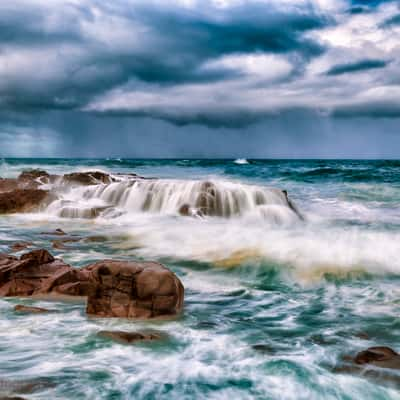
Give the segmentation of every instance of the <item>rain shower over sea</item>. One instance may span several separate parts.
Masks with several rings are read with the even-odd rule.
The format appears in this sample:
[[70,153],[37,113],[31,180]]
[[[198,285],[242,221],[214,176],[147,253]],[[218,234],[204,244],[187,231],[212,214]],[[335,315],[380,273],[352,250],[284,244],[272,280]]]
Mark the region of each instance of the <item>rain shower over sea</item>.
[[[51,301],[47,299],[0,298],[0,396],[13,392],[11,383],[45,380],[51,383],[22,396],[31,399],[385,399],[400,399],[398,371],[391,371],[390,379],[378,379],[341,368],[344,358],[372,346],[387,346],[400,351],[400,161],[368,160],[242,160],[5,159],[0,161],[0,178],[15,178],[26,169],[40,169],[56,175],[81,171],[101,171],[116,177],[114,183],[64,187],[50,204],[35,212],[0,215],[0,252],[10,252],[10,246],[17,241],[30,242],[78,268],[103,259],[159,261],[176,274],[185,286],[184,310],[179,317],[168,320],[133,320],[113,318],[89,318],[80,302]],[[97,337],[98,330],[138,331],[143,329],[162,331],[166,340],[128,345]],[[102,237],[100,241],[75,241],[56,249],[43,233],[57,229],[81,237]],[[17,315],[13,309],[17,303],[56,310],[51,313]],[[130,173],[145,178],[132,181]],[[44,189],[53,189],[45,182]]]

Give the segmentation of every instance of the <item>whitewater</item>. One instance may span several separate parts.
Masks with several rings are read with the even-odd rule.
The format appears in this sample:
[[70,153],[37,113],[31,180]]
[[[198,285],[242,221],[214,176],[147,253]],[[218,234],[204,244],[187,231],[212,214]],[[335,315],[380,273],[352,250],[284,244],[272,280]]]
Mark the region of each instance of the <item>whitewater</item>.
[[[57,192],[58,198],[36,213],[0,216],[0,252],[6,252],[14,241],[31,241],[78,267],[106,258],[161,261],[179,276],[186,289],[184,313],[178,320],[160,322],[90,319],[85,315],[80,304],[24,300],[24,304],[55,308],[61,312],[50,315],[16,316],[12,310],[20,299],[0,299],[0,375],[5,378],[35,379],[46,377],[54,381],[54,387],[31,394],[29,398],[189,399],[193,398],[224,399],[400,399],[398,387],[369,380],[364,376],[335,372],[344,356],[375,345],[391,346],[399,351],[400,239],[400,161],[318,160],[229,160],[5,159],[0,162],[0,177],[16,177],[24,169],[39,168],[55,174],[99,170],[115,176],[115,182],[90,186],[43,185]],[[164,331],[170,339],[164,344],[127,346],[98,339],[94,333],[100,329],[127,329],[152,328]],[[39,233],[57,228],[82,237],[101,236],[103,241],[68,243],[65,249],[56,249]]]

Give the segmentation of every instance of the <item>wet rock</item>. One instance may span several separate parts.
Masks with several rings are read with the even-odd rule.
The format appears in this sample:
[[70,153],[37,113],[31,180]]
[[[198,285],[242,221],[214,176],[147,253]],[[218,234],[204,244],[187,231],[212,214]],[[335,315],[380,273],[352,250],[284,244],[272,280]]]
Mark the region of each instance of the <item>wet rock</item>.
[[174,273],[159,263],[151,262],[135,262],[107,260],[96,263],[85,268],[90,272],[91,278],[95,283],[94,290],[90,292],[87,302],[87,314],[105,317],[141,318],[164,317],[177,315],[181,311],[183,306],[184,290],[183,285]]
[[108,184],[112,183],[114,180],[110,175],[99,171],[91,171],[87,172],[77,172],[66,174],[62,177],[62,184],[83,185],[89,185]]
[[50,183],[51,177],[46,171],[38,169],[34,169],[30,170],[26,170],[21,173],[18,178],[18,182],[20,187],[31,188],[38,188],[41,184],[45,184]]
[[45,207],[46,206],[55,199],[55,196],[51,194],[47,191],[39,189],[17,189],[7,192],[0,193],[0,214],[4,214],[24,212],[31,212],[37,210],[41,207]]
[[27,248],[28,247],[33,246],[33,244],[32,242],[28,242],[20,241],[22,242],[17,242],[13,244],[10,246],[10,250],[13,252],[18,252],[23,250]]
[[39,307],[20,305],[21,304],[14,306],[14,311],[21,313],[35,313],[33,314],[41,313],[45,313],[50,312],[50,310],[43,308]]
[[15,179],[8,179],[0,178],[0,193],[12,191],[18,189],[19,187],[18,181]]
[[359,365],[371,365],[382,368],[396,369],[400,369],[400,355],[392,349],[388,347],[381,346],[377,347],[371,347],[363,351],[358,353],[354,359],[354,362]]
[[117,342],[125,344],[130,344],[140,342],[145,342],[158,340],[162,340],[165,336],[162,332],[137,332],[115,331],[109,331],[103,330],[105,331],[100,331],[96,334],[102,338],[110,339]]

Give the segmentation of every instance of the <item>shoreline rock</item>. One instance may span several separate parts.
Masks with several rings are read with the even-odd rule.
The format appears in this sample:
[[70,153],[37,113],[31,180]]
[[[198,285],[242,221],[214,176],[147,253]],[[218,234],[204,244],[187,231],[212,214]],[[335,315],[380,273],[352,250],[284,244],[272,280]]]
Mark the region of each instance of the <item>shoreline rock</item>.
[[74,268],[59,259],[55,259],[47,250],[41,249],[28,252],[19,257],[0,253],[0,296],[9,297],[61,298],[66,296],[75,297],[87,297],[86,311],[88,315],[102,317],[139,318],[145,319],[176,316],[183,310],[184,288],[178,277],[171,271],[161,264],[154,262],[147,262],[104,260],[80,269]]

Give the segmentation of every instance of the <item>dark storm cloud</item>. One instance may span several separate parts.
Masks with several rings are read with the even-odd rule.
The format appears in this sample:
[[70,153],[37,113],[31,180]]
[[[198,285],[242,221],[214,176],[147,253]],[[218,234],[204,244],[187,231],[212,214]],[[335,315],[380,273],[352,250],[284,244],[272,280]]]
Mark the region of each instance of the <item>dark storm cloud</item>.
[[[159,85],[177,85],[190,82],[203,83],[225,80],[240,76],[240,71],[221,67],[203,68],[205,63],[230,54],[249,54],[255,52],[263,52],[280,54],[297,53],[292,59],[300,66],[324,51],[323,46],[313,39],[304,37],[306,32],[326,26],[331,19],[318,14],[312,7],[286,10],[256,2],[251,2],[222,11],[206,3],[203,11],[194,12],[178,6],[161,4],[153,5],[118,1],[114,2],[84,2],[79,6],[69,3],[47,10],[46,5],[21,7],[17,4],[0,7],[0,42],[3,46],[2,53],[6,58],[9,52],[18,51],[23,58],[25,51],[38,53],[29,56],[33,73],[26,75],[13,75],[0,86],[0,100],[4,106],[14,109],[74,109],[82,107],[93,98],[119,85],[133,81],[140,87],[141,82]],[[113,22],[117,31],[124,24],[127,33],[126,42],[121,43],[110,31],[110,42],[87,32],[92,26],[101,29],[96,13],[90,5],[96,5],[105,19],[118,19]],[[53,62],[42,65],[40,58],[50,56]],[[139,39],[135,37],[135,26],[140,26]],[[133,42],[128,41],[131,33]]]
[[364,71],[372,69],[383,68],[387,66],[388,62],[383,60],[371,59],[365,59],[367,60],[362,60],[354,63],[340,64],[334,66],[328,70],[327,75],[339,75],[349,73],[355,73]]

